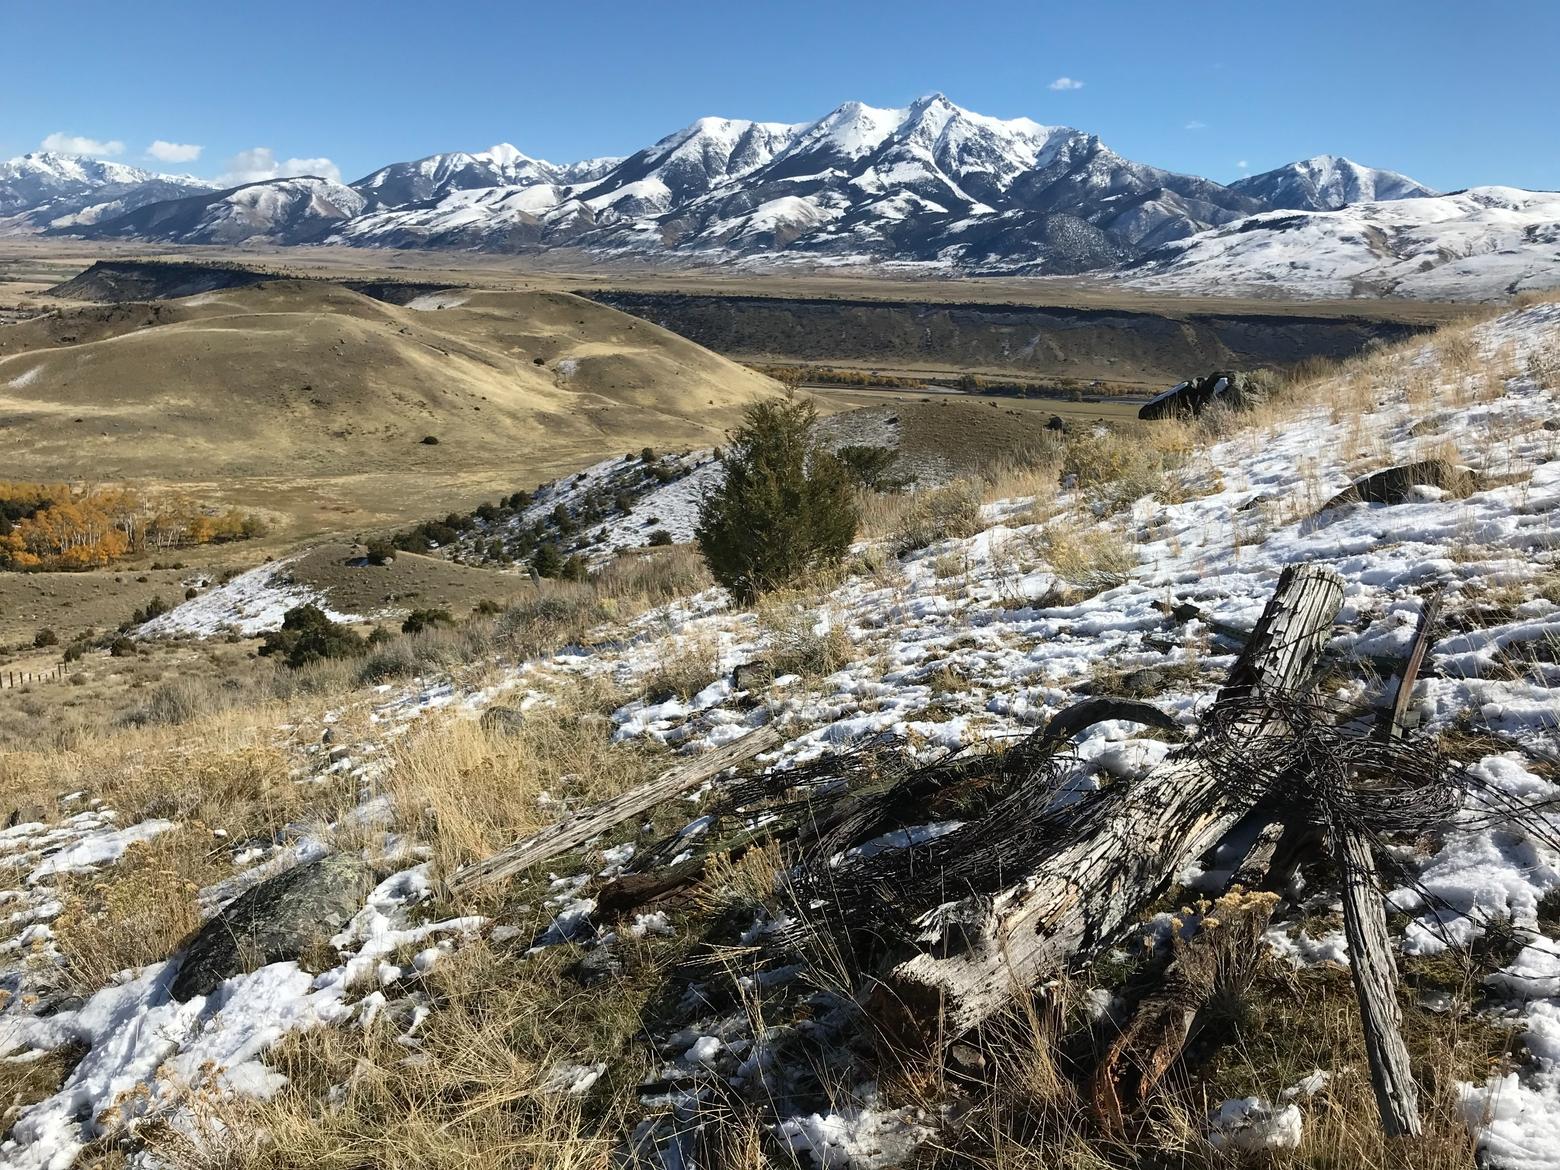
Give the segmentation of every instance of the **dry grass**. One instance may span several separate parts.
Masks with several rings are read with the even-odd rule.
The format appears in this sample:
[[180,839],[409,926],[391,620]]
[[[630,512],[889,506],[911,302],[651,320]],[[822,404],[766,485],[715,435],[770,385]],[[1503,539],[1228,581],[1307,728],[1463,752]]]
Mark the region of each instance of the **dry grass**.
[[761,600],[756,611],[758,627],[767,638],[765,660],[775,674],[795,674],[814,679],[826,676],[843,668],[851,660],[853,648],[846,630],[820,606],[816,597],[808,593],[782,592],[768,595]]
[[330,818],[355,802],[355,794],[342,782],[297,783],[292,773],[297,759],[279,742],[276,727],[289,719],[289,706],[275,702],[249,710],[227,709],[178,726],[150,725],[84,736],[67,749],[32,749],[0,753],[0,788],[15,805],[51,819],[60,814],[59,796],[78,791],[115,809],[126,823],[157,816],[226,831],[234,842],[269,836],[303,817]]
[[[644,1025],[684,943],[624,939],[627,975],[586,989],[566,977],[567,946],[529,958],[483,942],[455,954],[418,982],[431,1011],[410,1051],[389,1013],[368,1029],[323,1029],[291,1036],[270,1058],[289,1083],[268,1102],[195,1095],[199,1131],[147,1130],[154,1155],[180,1170],[410,1170],[430,1165],[608,1170],[643,1112],[635,1089],[653,1067]],[[1063,988],[1053,1002],[1024,999],[983,1038],[989,1057],[976,1078],[896,1052],[883,1070],[887,1091],[935,1111],[959,1087],[957,1116],[920,1157],[922,1166],[1014,1168],[1231,1167],[1202,1141],[1205,1115],[1225,1096],[1275,1095],[1318,1066],[1336,1074],[1328,1090],[1305,1104],[1306,1140],[1298,1152],[1273,1156],[1270,1167],[1394,1166],[1471,1170],[1474,1155],[1450,1095],[1455,1078],[1478,1079],[1498,1067],[1511,1037],[1485,1023],[1408,1008],[1409,1038],[1424,1081],[1430,1137],[1393,1147],[1379,1137],[1347,974],[1269,969],[1235,1001],[1220,1004],[1212,1039],[1150,1102],[1127,1138],[1101,1133],[1089,1116],[1078,1082],[1078,1041],[1088,1024]],[[50,805],[64,791],[82,788],[133,818],[167,815],[182,827],[133,850],[107,875],[62,883],[66,907],[56,927],[69,978],[97,987],[116,969],[164,957],[194,925],[194,889],[209,880],[210,829],[223,828],[231,840],[267,836],[300,820],[330,821],[360,797],[351,784],[295,784],[296,755],[276,743],[275,727],[339,703],[365,680],[366,661],[268,675],[238,697],[176,680],[149,680],[136,700],[145,717],[77,734],[67,748],[0,754],[0,790]],[[386,783],[398,831],[429,845],[438,875],[646,779],[666,763],[653,748],[612,743],[603,711],[624,698],[598,686],[567,691],[501,733],[454,714],[428,714],[396,743]],[[1078,436],[1057,462],[1005,466],[984,485],[957,484],[934,507],[931,496],[875,497],[868,530],[925,544],[979,530],[980,496],[1035,496],[1045,508],[1065,467],[1100,513],[1185,490],[1176,477],[1200,442],[1233,423],[1223,417],[1204,427],[1177,425]],[[592,584],[550,584],[493,621],[392,643],[379,670],[479,670],[490,657],[542,655],[709,583],[691,550],[675,549],[621,561]],[[809,591],[768,596],[756,613],[774,670],[818,677],[846,666],[854,648],[838,622],[820,623],[827,582]],[[1100,588],[1138,564],[1128,540],[1090,516],[1056,519],[1027,539],[1062,580]],[[713,861],[691,900],[690,938],[700,922],[775,902],[786,859],[772,846]],[[782,1165],[753,1115],[732,1113],[724,1130],[722,1166]],[[712,668],[713,646],[695,646],[646,684],[688,694]],[[602,1060],[609,1070],[590,1092],[573,1098],[544,1087],[558,1064]],[[1363,371],[1322,377],[1337,409],[1364,408]],[[1314,401],[1299,384],[1247,420],[1262,427]],[[850,959],[816,956],[815,985],[848,986]],[[1403,376],[1390,354],[1360,362],[1374,378]],[[962,681],[950,672],[930,684],[956,690]],[[889,579],[895,562],[862,566]],[[756,1031],[766,1026],[758,1004],[750,1005]]]
[[579,690],[562,697],[558,705],[528,709],[523,724],[506,732],[492,731],[457,715],[427,718],[397,745],[388,784],[398,827],[431,846],[435,871],[442,875],[559,819],[565,808],[587,804],[625,790],[649,778],[663,760],[656,751],[636,744],[614,744],[610,738],[611,724],[599,713],[604,699]]
[[642,696],[652,701],[663,701],[671,696],[688,702],[720,676],[720,656],[718,642],[710,635],[681,636],[673,635],[664,640],[653,667],[641,680],[640,689]]
[[1118,531],[1097,523],[1080,523],[1074,520],[1058,519],[1039,530],[1033,538],[1034,550],[1059,578],[1076,585],[1099,587],[1120,581],[1137,566],[1138,558],[1131,546]]
[[896,554],[901,556],[945,540],[973,536],[984,528],[981,511],[984,492],[977,483],[959,480],[944,486],[914,494],[898,518],[889,540]]
[[167,959],[201,923],[197,894],[201,887],[217,879],[223,871],[216,858],[217,844],[208,833],[194,826],[179,826],[147,841],[131,845],[117,864],[102,874],[67,876],[57,884],[62,910],[51,926],[62,959],[65,984],[82,994],[90,994],[110,983],[116,973]]
[[[191,1135],[168,1129],[152,1134],[149,1147],[162,1163],[181,1170],[423,1170],[429,1167],[460,1167],[464,1170],[607,1170],[632,1124],[635,1085],[650,1069],[637,1039],[646,994],[654,982],[657,954],[646,946],[635,956],[635,975],[599,990],[581,989],[563,974],[568,958],[555,953],[530,959],[513,952],[476,944],[440,963],[422,983],[432,1007],[414,1054],[396,1040],[399,1029],[386,1013],[367,1030],[318,1030],[291,1035],[272,1059],[289,1081],[271,1101],[197,1098],[197,1128]],[[563,1064],[592,1062],[610,1054],[614,1066],[588,1093],[574,1097],[548,1085],[548,1077]]]

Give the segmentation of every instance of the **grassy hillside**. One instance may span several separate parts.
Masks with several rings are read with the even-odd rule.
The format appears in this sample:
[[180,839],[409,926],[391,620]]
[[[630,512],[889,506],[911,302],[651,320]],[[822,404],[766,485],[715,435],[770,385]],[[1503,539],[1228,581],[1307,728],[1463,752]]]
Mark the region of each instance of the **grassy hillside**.
[[[288,671],[236,641],[148,640],[118,659],[96,650],[72,665],[82,681],[7,693],[0,784],[20,823],[0,836],[0,980],[0,1097],[1,1153],[48,1165],[114,1165],[146,1148],[171,1167],[270,1170],[310,1166],[603,1168],[640,1161],[718,1167],[1068,1167],[1123,1170],[1401,1166],[1424,1170],[1544,1166],[1560,1092],[1555,1072],[1558,766],[1556,398],[1560,398],[1560,306],[1537,304],[1353,361],[1245,413],[1127,434],[1058,434],[985,482],[873,500],[860,545],[843,568],[744,610],[711,589],[686,547],[636,552],[584,583],[523,588],[509,607]],[[912,1048],[862,1014],[873,958],[811,928],[830,914],[790,884],[803,856],[780,815],[708,816],[749,786],[712,782],[514,880],[452,895],[440,882],[459,866],[751,728],[774,725],[785,740],[759,767],[816,764],[856,796],[954,748],[968,761],[1003,750],[1084,694],[1145,698],[1192,734],[1284,566],[1330,564],[1347,586],[1323,690],[1348,715],[1379,702],[1406,649],[1425,588],[1441,590],[1443,614],[1411,705],[1416,743],[1468,767],[1503,804],[1529,807],[1520,826],[1477,812],[1384,834],[1404,1026],[1427,1129],[1420,1140],[1384,1141],[1375,1115],[1328,852],[1317,845],[1268,893],[1220,892],[1230,872],[1212,855],[1186,870],[1100,958],[1014,1000],[1011,1012],[953,1047]],[[328,849],[365,861],[378,884],[347,928],[299,947],[296,959],[249,963],[211,996],[175,1004],[165,990],[192,931],[240,890]],[[1134,1019],[1150,1024],[1171,960],[1206,971],[1208,985],[1169,1005],[1197,1026],[1154,1089],[1113,1118],[1099,1109],[1100,1056]],[[1009,792],[953,785],[867,821],[821,864],[932,846]],[[1075,737],[1058,803],[1129,786],[1164,762],[1178,734],[1111,720]],[[287,571],[344,609],[455,567],[410,557],[380,577],[343,566],[341,548]],[[1354,479],[1412,459],[1467,461],[1475,474],[1458,492],[1420,488],[1391,503],[1328,504]],[[663,899],[613,912],[616,879],[653,856],[702,865]],[[883,773],[841,754],[879,735],[893,738]]]
[[278,281],[172,301],[72,308],[0,329],[0,415],[13,479],[124,480],[183,487],[214,503],[236,502],[271,511],[282,534],[344,529],[419,516],[468,495],[531,484],[604,455],[644,444],[712,444],[751,399],[774,384],[653,325],[567,294],[480,292],[421,298],[405,309],[320,282]]

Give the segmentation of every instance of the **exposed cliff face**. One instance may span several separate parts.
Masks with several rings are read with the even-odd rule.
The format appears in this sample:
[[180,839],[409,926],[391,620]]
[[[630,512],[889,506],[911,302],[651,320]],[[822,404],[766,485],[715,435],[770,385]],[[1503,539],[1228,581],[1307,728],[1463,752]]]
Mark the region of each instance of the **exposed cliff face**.
[[1289,365],[1313,356],[1344,357],[1378,341],[1397,339],[1421,330],[1415,325],[1371,319],[1267,314],[1201,313],[1174,316],[1123,310],[971,304],[914,304],[865,301],[645,293],[605,292],[592,299],[652,321],[720,353],[737,358],[875,363],[894,368],[945,367],[1146,384],[1177,380],[1189,371],[1209,368]]

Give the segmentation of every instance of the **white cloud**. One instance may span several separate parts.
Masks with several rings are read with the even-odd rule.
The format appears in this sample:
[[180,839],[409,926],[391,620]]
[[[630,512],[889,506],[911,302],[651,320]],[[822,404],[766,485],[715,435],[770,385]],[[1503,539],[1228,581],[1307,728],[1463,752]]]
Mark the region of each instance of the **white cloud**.
[[340,169],[329,159],[325,157],[276,159],[274,151],[267,147],[256,147],[241,152],[229,159],[226,170],[219,181],[233,186],[273,179],[306,175],[317,176],[340,182]]
[[1083,89],[1085,82],[1065,76],[1061,76],[1050,83],[1048,88],[1054,91],[1065,91]]
[[166,163],[186,163],[198,160],[204,149],[202,145],[176,143],[159,139],[152,142],[146,149],[146,154],[152,158]]
[[1236,162],[1236,167],[1243,170],[1249,169],[1249,164],[1247,160],[1241,159]]
[[1199,131],[1207,128],[1207,124],[1199,120],[1194,119],[1186,123],[1183,128],[1188,131]]
[[96,156],[115,156],[123,153],[125,146],[122,141],[114,140],[103,141],[83,136],[73,135],[62,132],[55,132],[47,136],[41,143],[41,149],[52,152]]

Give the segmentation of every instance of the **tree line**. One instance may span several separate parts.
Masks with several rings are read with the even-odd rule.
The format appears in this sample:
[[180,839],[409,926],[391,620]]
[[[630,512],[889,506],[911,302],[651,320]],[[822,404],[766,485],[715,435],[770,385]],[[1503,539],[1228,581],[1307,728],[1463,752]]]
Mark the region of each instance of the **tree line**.
[[123,557],[143,551],[179,548],[247,539],[262,535],[266,526],[258,516],[233,508],[218,512],[183,501],[150,502],[129,488],[74,488],[70,485],[0,481],[0,569],[77,571],[104,567]]

